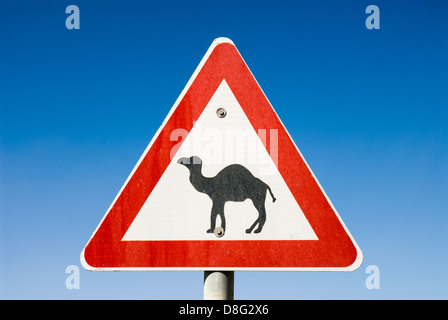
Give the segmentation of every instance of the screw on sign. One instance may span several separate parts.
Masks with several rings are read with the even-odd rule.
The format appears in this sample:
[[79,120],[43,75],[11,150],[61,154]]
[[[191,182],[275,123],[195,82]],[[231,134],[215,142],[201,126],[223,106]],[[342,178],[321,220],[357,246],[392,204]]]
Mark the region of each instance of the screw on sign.
[[[142,155],[82,252],[81,259],[83,266],[89,270],[238,270],[353,271],[363,262],[361,251],[239,53],[232,41],[226,38],[218,38],[211,45],[166,118]],[[171,135],[181,129],[184,134],[176,140]]]
[[223,118],[226,116],[227,112],[224,108],[218,108],[216,114],[217,112],[218,117]]

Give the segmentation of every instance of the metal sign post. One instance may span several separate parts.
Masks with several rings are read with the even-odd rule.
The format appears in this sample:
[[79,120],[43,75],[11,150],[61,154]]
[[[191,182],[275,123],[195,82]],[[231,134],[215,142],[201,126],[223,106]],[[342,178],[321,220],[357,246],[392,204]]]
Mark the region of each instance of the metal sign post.
[[234,300],[234,271],[204,271],[204,300]]

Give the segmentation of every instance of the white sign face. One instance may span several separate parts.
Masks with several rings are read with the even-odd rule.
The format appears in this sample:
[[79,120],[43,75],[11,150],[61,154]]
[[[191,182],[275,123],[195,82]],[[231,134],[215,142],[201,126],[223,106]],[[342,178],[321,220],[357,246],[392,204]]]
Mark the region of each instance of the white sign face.
[[[225,80],[223,80],[183,143],[172,158],[171,162],[122,239],[123,241],[142,240],[318,240],[314,232],[279,172],[271,156],[276,151],[275,132],[271,132],[271,155],[269,155],[261,139],[250,123]],[[210,227],[210,217],[213,204],[211,198],[205,193],[198,192],[190,181],[190,171],[183,165],[178,163],[179,158],[197,156],[202,160],[202,176],[213,178],[224,168],[233,164],[240,164],[269,186],[277,201],[274,201],[267,190],[265,204],[266,220],[261,231],[248,233],[245,231],[258,219],[259,213],[250,198],[240,202],[225,202],[224,212],[226,223],[224,235],[219,238],[213,233],[206,232]],[[216,113],[219,108],[225,109],[226,114],[222,118]],[[215,226],[221,226],[221,220],[219,214]]]

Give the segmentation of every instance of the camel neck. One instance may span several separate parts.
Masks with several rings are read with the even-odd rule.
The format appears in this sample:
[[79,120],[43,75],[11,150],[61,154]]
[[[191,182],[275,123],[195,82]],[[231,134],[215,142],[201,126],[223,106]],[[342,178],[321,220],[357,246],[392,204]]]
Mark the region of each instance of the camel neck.
[[200,192],[204,192],[204,190],[208,188],[207,187],[209,183],[209,178],[207,178],[203,176],[201,171],[202,167],[202,165],[195,165],[190,168],[190,181],[196,190]]

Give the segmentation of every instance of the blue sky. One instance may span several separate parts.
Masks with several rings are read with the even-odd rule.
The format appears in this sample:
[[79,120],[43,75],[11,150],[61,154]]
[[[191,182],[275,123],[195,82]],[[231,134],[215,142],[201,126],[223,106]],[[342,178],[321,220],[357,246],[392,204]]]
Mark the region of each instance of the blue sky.
[[[202,299],[203,272],[88,272],[81,267],[78,256],[213,40],[222,36],[232,39],[364,254],[364,263],[355,272],[237,272],[235,276],[235,299],[385,299],[448,298],[447,218],[448,172],[448,38],[447,3],[439,1],[228,1],[224,3],[204,1],[2,1],[0,5],[0,298],[113,299]],[[73,3],[80,8],[80,30],[67,30],[65,8]],[[380,8],[380,30],[367,30],[365,8],[372,3]],[[368,265],[377,265],[380,271],[380,290],[368,290],[365,285]],[[80,290],[68,290],[65,284],[69,264],[80,268]]]

